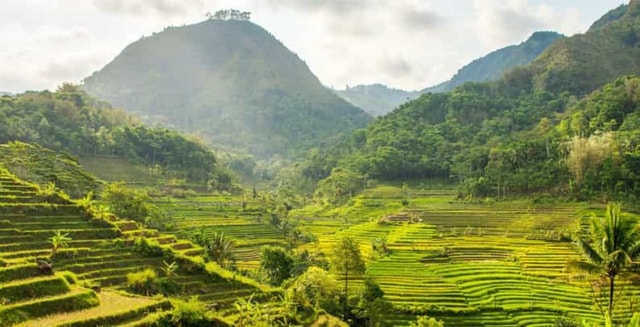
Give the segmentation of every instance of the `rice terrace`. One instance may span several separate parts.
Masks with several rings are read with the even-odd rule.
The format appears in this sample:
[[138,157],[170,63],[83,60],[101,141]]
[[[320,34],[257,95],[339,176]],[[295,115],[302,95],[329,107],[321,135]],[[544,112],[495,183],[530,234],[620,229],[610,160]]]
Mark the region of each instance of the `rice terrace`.
[[63,327],[346,326],[477,327],[640,327],[640,18],[640,0],[565,1],[521,0],[451,2],[443,1],[173,1],[11,1],[0,14],[0,126],[0,326]]

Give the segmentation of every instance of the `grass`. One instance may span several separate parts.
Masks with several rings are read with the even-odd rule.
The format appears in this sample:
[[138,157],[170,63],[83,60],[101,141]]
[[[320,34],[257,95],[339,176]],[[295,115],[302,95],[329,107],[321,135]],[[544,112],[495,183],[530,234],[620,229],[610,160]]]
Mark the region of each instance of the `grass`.
[[125,181],[129,184],[148,185],[152,185],[157,183],[161,180],[159,177],[152,174],[148,168],[142,165],[134,164],[125,159],[117,157],[101,156],[90,156],[88,157],[80,157],[79,160],[84,169],[101,179],[110,182],[121,181]]

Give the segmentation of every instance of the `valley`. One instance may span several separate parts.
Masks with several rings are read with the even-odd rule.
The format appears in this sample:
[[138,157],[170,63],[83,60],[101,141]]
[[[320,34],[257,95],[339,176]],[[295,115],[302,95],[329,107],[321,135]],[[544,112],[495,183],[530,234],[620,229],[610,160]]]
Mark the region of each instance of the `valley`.
[[[630,0],[586,23],[581,15],[593,14],[592,6],[558,3],[535,11],[529,1],[512,2],[507,10],[495,4],[428,8],[399,2],[382,11],[374,2],[355,6],[326,2],[256,5],[258,21],[282,33],[283,40],[252,20],[254,13],[234,8],[208,12],[193,23],[167,26],[117,48],[106,40],[98,47],[91,32],[100,28],[75,19],[72,34],[42,26],[35,30],[51,32],[56,44],[69,37],[95,51],[91,60],[69,57],[74,69],[49,61],[16,77],[9,68],[0,73],[0,105],[0,326],[253,327],[365,327],[639,327],[640,315],[640,0]],[[205,5],[142,1],[143,5],[90,2],[73,8],[112,27],[116,36],[120,28],[174,22]],[[489,53],[463,65],[445,82],[431,87],[423,83],[442,77],[450,62],[429,62],[439,50],[458,62]],[[338,81],[363,82],[339,91],[315,74],[316,69]],[[33,91],[21,86],[56,77],[57,89]],[[586,27],[579,33],[557,22],[562,12]],[[372,76],[412,86],[413,92],[366,80]],[[359,46],[367,47],[367,56],[347,58]],[[478,40],[467,39],[461,31],[478,28]],[[85,74],[81,83],[60,81],[66,76]],[[40,34],[29,46],[50,46]],[[369,30],[372,18],[390,28]],[[0,56],[32,53],[7,48]],[[344,62],[322,63],[338,53]],[[419,52],[422,62],[408,62],[417,58],[405,49]],[[450,18],[438,15],[452,8],[457,10]],[[119,53],[107,63],[101,60],[110,52]],[[63,1],[49,7],[70,10]],[[415,45],[426,39],[431,41],[418,51]],[[460,39],[440,42],[455,33]],[[487,20],[504,30],[499,34]],[[304,36],[292,39],[293,29]]]

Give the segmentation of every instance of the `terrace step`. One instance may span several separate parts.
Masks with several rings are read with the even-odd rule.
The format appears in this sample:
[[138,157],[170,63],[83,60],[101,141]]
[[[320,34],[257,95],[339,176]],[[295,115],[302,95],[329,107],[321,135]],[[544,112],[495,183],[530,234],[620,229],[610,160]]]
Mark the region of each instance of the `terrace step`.
[[98,326],[117,326],[131,323],[142,320],[150,314],[167,310],[171,308],[171,303],[167,300],[163,300],[159,301],[152,299],[134,296],[127,296],[116,292],[104,291],[97,295],[100,300],[100,305],[94,308],[68,313],[59,314],[48,316],[44,318],[27,322],[16,327],[89,327]]
[[80,310],[98,306],[100,302],[95,292],[83,288],[73,287],[70,292],[64,294],[39,298],[31,301],[5,306],[0,309],[0,325],[4,326],[8,326],[26,321],[32,319],[38,318],[55,314]]

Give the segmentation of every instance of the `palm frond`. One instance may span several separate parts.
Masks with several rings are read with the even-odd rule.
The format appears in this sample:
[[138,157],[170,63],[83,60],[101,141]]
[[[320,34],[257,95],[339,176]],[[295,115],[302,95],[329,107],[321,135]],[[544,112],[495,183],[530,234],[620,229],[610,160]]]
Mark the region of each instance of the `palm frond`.
[[578,246],[582,253],[586,256],[589,261],[597,265],[598,265],[602,264],[603,259],[599,252],[594,249],[590,244],[580,238],[578,238],[576,242]]
[[565,270],[566,272],[578,275],[597,275],[603,273],[603,268],[596,264],[590,262],[584,261],[574,260],[568,262],[565,266]]

